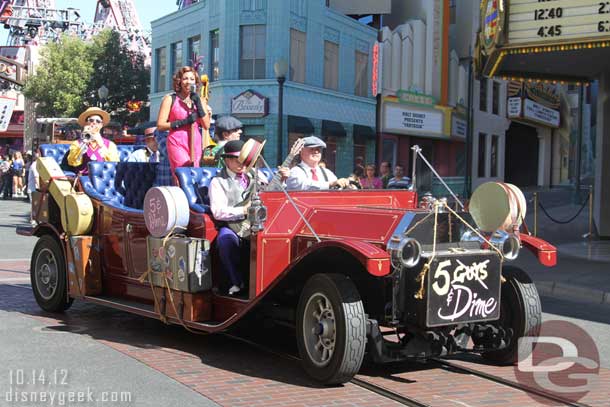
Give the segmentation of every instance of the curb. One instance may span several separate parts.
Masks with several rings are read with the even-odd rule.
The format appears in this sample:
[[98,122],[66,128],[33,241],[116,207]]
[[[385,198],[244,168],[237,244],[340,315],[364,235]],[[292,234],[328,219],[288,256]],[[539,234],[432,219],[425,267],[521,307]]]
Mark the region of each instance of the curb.
[[570,284],[561,283],[550,281],[536,281],[535,284],[540,296],[541,295],[558,299],[565,299],[592,304],[596,304],[610,306],[610,292],[594,289],[582,287],[578,287]]

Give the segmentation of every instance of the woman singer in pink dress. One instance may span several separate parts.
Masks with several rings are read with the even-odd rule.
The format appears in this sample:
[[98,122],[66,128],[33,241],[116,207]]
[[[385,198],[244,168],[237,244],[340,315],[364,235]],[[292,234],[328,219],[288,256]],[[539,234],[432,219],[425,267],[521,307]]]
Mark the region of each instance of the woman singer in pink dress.
[[[209,130],[210,125],[211,109],[200,98],[196,90],[201,83],[196,71],[192,67],[186,66],[178,70],[173,77],[173,85],[175,93],[167,95],[162,99],[157,122],[157,128],[162,131],[169,130],[167,141],[167,149],[172,175],[177,167],[192,166],[198,167],[202,152],[202,138],[199,126]],[[190,138],[191,128],[194,141],[193,160],[191,159]],[[199,125],[193,126],[193,122]]]

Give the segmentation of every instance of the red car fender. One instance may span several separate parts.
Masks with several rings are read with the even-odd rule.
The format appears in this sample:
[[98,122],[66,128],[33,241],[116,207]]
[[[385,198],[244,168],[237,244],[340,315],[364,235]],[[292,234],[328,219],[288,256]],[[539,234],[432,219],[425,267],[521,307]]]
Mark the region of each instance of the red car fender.
[[391,271],[391,263],[389,254],[384,250],[378,246],[364,241],[356,240],[327,240],[314,244],[301,254],[299,257],[305,257],[313,252],[323,248],[334,247],[340,248],[351,254],[355,258],[365,267],[369,274],[379,277],[388,275]]
[[557,254],[556,247],[541,239],[530,235],[524,234],[520,234],[521,243],[536,255],[540,263],[545,266],[551,267],[556,265],[557,261]]

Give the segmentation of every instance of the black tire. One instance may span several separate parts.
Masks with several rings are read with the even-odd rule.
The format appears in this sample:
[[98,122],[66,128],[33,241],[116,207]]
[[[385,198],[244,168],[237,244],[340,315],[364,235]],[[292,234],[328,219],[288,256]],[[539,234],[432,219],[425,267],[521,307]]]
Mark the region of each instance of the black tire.
[[[360,296],[353,282],[345,276],[338,274],[316,274],[309,279],[304,287],[299,300],[297,311],[297,344],[304,368],[311,377],[324,384],[330,385],[344,383],[350,381],[359,370],[364,357],[366,345],[366,317]],[[319,316],[313,315],[312,308],[316,305],[327,308]]]
[[525,336],[539,336],[542,317],[541,302],[535,285],[524,270],[511,266],[504,266],[502,274],[506,279],[501,288],[501,309],[498,324],[505,329],[511,328],[514,333],[509,346],[501,350],[486,352],[482,354],[484,358],[495,363],[504,365],[516,363],[518,358],[518,339]]
[[66,263],[63,251],[60,245],[56,239],[48,235],[44,235],[38,241],[34,248],[32,256],[30,269],[31,285],[36,300],[39,306],[44,310],[50,312],[63,312],[71,306],[73,299],[67,297],[67,286]]

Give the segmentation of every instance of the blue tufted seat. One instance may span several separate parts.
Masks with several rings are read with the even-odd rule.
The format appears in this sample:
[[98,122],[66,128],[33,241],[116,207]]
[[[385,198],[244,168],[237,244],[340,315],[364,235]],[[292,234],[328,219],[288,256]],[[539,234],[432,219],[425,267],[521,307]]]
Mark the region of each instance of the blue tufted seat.
[[144,147],[141,145],[117,145],[117,149],[119,154],[119,161],[122,162],[127,162],[128,159],[130,154],[134,151]]
[[[201,213],[210,213],[208,191],[209,185],[213,177],[218,173],[219,169],[215,167],[180,167],[176,169],[176,175],[180,185],[187,197],[191,209],[196,212]],[[270,172],[266,169],[259,169],[270,179]]]
[[148,189],[152,187],[156,176],[156,163],[134,163],[124,162],[120,163],[110,162],[89,162],[89,177],[81,177],[81,183],[86,193],[93,198],[101,201],[106,205],[125,211],[137,213],[143,213],[143,205],[144,197]]
[[[62,160],[67,151],[69,150],[70,144],[40,144],[41,157],[51,157],[56,161],[58,165],[61,165]],[[75,177],[75,173],[71,171],[64,171],[64,174],[69,177]]]
[[[70,144],[40,144],[41,155],[44,157],[52,157],[60,166],[64,156],[69,149]],[[145,146],[141,145],[117,145],[117,149],[119,154],[119,158],[120,162],[127,162],[129,155],[134,151]],[[76,175],[72,172],[68,171],[63,172],[68,176],[74,177]]]
[[180,185],[187,197],[191,209],[196,212],[201,213],[210,213],[209,203],[209,199],[207,195],[208,188],[212,178],[218,173],[219,169],[215,167],[180,167],[176,169],[176,175]]

